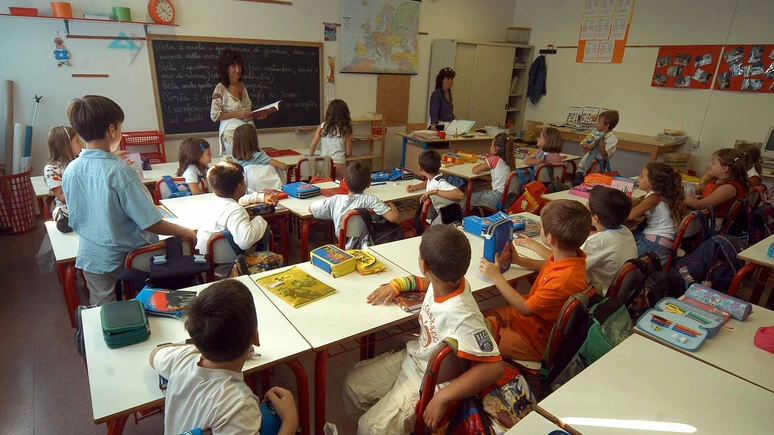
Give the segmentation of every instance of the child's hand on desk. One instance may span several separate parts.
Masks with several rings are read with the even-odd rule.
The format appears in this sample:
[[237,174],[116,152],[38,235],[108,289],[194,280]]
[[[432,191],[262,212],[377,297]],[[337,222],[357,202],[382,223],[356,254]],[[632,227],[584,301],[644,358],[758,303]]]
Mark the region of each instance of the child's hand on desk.
[[[289,390],[276,386],[267,391],[262,402],[269,402],[273,405],[274,409],[282,422],[291,422],[298,419],[298,415],[293,395]],[[297,424],[291,424],[293,427],[297,426]]]
[[523,234],[518,234],[516,239],[513,240],[513,246],[519,246],[524,247],[533,251],[541,245],[531,238]]
[[278,195],[274,194],[268,194],[264,195],[264,202],[267,204],[275,206],[278,204]]
[[412,185],[407,185],[406,187],[406,191],[410,193],[413,192],[414,188],[414,186]]
[[375,305],[383,303],[386,304],[390,303],[395,297],[395,292],[390,284],[383,284],[367,296],[367,302],[370,304]]

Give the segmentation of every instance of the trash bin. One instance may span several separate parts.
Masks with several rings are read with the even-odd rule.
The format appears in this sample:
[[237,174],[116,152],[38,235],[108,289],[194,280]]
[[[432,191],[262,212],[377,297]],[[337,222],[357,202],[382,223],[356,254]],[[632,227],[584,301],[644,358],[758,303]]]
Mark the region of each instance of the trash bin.
[[0,176],[0,234],[20,234],[32,231],[37,227],[37,221],[34,207],[35,195],[31,180],[31,170],[26,172],[7,176]]

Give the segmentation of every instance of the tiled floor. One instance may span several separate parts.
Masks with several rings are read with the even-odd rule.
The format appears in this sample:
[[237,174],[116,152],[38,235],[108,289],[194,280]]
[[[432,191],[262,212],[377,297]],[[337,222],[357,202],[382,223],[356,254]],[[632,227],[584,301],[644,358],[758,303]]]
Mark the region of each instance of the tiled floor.
[[[74,329],[70,327],[61,290],[55,272],[38,273],[36,255],[46,232],[40,223],[36,231],[18,236],[0,236],[0,299],[0,330],[3,334],[0,349],[0,434],[26,435],[65,434],[105,434],[106,425],[94,425],[85,363],[75,349],[73,338]],[[356,421],[343,414],[340,391],[341,380],[357,361],[357,351],[347,353],[329,360],[327,391],[327,420],[338,424],[339,434],[354,434]],[[156,415],[136,423],[130,418],[124,434],[163,434],[163,416]],[[273,373],[270,383],[295,389],[292,373],[284,367],[279,367]],[[302,359],[310,384],[310,399],[312,395],[314,356],[310,354]],[[376,348],[379,353],[388,346],[402,347],[400,340]],[[291,246],[298,243],[291,237]],[[292,250],[298,252],[297,244]]]

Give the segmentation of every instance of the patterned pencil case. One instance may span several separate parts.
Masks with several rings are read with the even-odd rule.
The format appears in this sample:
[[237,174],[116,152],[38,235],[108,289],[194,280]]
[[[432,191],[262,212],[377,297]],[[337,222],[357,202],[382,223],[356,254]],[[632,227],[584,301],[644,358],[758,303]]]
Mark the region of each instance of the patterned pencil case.
[[733,318],[742,321],[746,319],[752,312],[752,305],[748,302],[741,300],[700,284],[694,283],[685,291],[685,296],[703,303],[730,313]]
[[671,345],[687,351],[695,351],[701,346],[706,338],[715,334],[720,328],[724,320],[721,316],[709,313],[673,298],[665,298],[657,303],[655,307],[647,311],[638,319],[636,326],[639,330]]

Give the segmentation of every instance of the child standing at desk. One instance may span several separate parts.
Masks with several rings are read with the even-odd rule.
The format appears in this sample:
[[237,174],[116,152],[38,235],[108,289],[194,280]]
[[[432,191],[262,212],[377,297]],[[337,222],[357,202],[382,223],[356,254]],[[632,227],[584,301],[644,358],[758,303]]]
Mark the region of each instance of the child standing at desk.
[[[605,161],[609,162],[616,150],[618,139],[612,130],[616,127],[619,121],[619,112],[614,110],[609,110],[599,114],[596,125],[596,130],[603,135],[596,144],[588,145],[582,144],[582,148],[584,155],[579,164],[572,185],[576,186],[582,183],[593,161],[597,161],[601,162]],[[606,168],[600,167],[599,172],[605,172]]]
[[512,264],[540,271],[527,297],[521,296],[500,273],[499,258],[493,263],[481,257],[479,269],[481,274],[492,281],[510,305],[485,311],[484,316],[494,315],[501,326],[500,350],[504,358],[532,361],[540,361],[547,345],[550,332],[563,306],[570,296],[584,290],[587,284],[585,271],[586,255],[580,248],[589,235],[591,223],[591,213],[582,203],[572,200],[556,200],[548,203],[541,213],[541,240],[553,253],[546,262],[519,256],[515,249],[512,250]]
[[[245,362],[252,357],[253,345],[259,346],[256,310],[252,295],[245,285],[238,281],[229,279],[214,283],[202,291],[186,308],[185,328],[194,344],[168,344],[153,350],[150,355],[150,366],[161,376],[168,379],[164,425],[166,435],[181,434],[196,427],[214,435],[244,433],[257,434],[261,428],[262,414],[258,399],[244,382],[242,371]],[[281,422],[278,435],[295,435],[298,425],[298,414],[292,393],[283,388],[275,386],[266,393],[263,402],[271,402]]]
[[563,146],[563,140],[558,129],[551,127],[544,127],[539,136],[537,143],[538,151],[529,154],[524,159],[524,163],[528,165],[539,165],[543,163],[554,164],[561,164],[563,160],[561,153]]
[[330,102],[326,111],[325,120],[317,129],[310,145],[309,154],[311,159],[314,155],[318,144],[322,143],[321,156],[331,156],[334,164],[336,179],[341,179],[346,171],[346,158],[352,155],[352,124],[349,110],[347,104],[342,100],[336,99]]
[[513,145],[513,139],[506,133],[499,133],[493,140],[490,149],[490,155],[485,162],[477,165],[472,168],[473,174],[479,174],[487,170],[491,171],[492,189],[482,191],[474,192],[471,197],[471,205],[487,207],[493,209],[498,209],[504,188],[509,175],[515,168],[515,157]]
[[249,165],[269,165],[280,170],[287,170],[287,165],[277,160],[270,157],[264,152],[260,151],[256,128],[251,124],[245,124],[238,127],[234,130],[233,141],[233,157],[243,168]]
[[189,138],[180,143],[179,166],[176,175],[184,178],[189,187],[190,191],[193,195],[204,193],[202,189],[202,182],[206,183],[206,176],[208,165],[211,161],[212,157],[209,143],[205,140],[200,138]]
[[69,224],[79,235],[79,247],[75,266],[83,271],[90,293],[90,303],[100,305],[115,299],[114,287],[120,273],[123,269],[126,254],[142,246],[158,242],[157,234],[182,236],[195,241],[196,235],[192,230],[164,221],[148,191],[134,171],[110,151],[121,139],[121,129],[124,118],[123,110],[113,100],[100,96],[89,95],[72,100],[68,105],[67,112],[70,123],[85,143],[80,156],[69,164],[63,176],[62,185],[70,213]]
[[[333,220],[335,228],[335,233],[337,236],[343,224],[343,219],[347,212],[360,208],[370,209],[390,222],[397,222],[399,217],[398,211],[392,203],[386,204],[374,195],[362,193],[371,185],[371,174],[370,167],[365,163],[357,161],[346,166],[346,183],[349,190],[348,194],[339,194],[323,199],[315,201],[309,206],[309,210],[315,219],[324,219]],[[347,241],[347,249],[353,249],[352,244],[356,239],[354,237]]]
[[419,249],[419,267],[425,277],[400,278],[379,287],[366,300],[372,304],[388,303],[401,291],[413,290],[412,285],[427,291],[419,316],[420,337],[407,343],[405,349],[395,353],[390,352],[373,359],[360,362],[344,381],[343,393],[347,410],[354,414],[366,411],[358,421],[358,434],[385,434],[392,435],[409,433],[415,422],[415,406],[419,399],[419,387],[430,357],[438,343],[445,338],[454,338],[458,344],[457,357],[474,362],[470,368],[435,394],[429,403],[423,418],[428,427],[436,429],[450,402],[478,393],[501,377],[503,373],[502,359],[496,343],[490,332],[464,277],[470,263],[471,249],[465,234],[449,226],[438,225],[429,227],[423,234]]
[[59,126],[51,129],[48,136],[48,144],[50,157],[48,163],[44,168],[44,181],[50,191],[54,195],[55,207],[51,214],[52,218],[57,222],[57,229],[64,233],[73,231],[68,222],[69,218],[68,209],[61,185],[62,185],[62,176],[68,164],[76,158],[81,152],[83,144],[73,128],[68,126]]
[[[449,183],[440,172],[441,160],[441,156],[434,150],[423,150],[418,157],[418,162],[420,169],[420,174],[427,179],[417,184],[406,186],[407,192],[412,192],[416,190],[426,189],[426,192],[420,198],[420,202],[431,201],[433,208],[439,214],[432,222],[433,225],[441,223],[446,220],[461,220],[463,216],[462,209],[459,202],[465,198],[465,193],[458,188]],[[441,211],[447,207],[457,208],[457,210],[448,209],[448,211]]]

